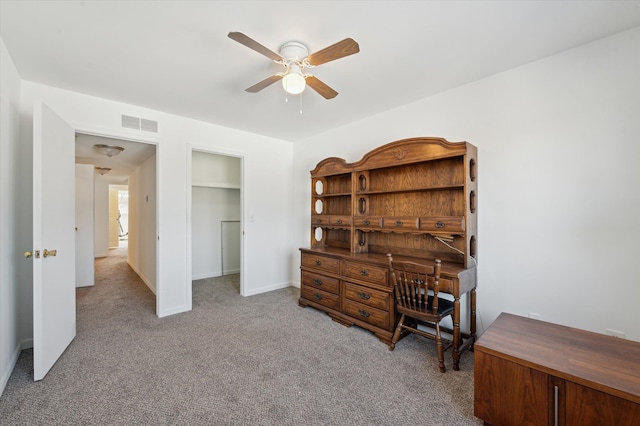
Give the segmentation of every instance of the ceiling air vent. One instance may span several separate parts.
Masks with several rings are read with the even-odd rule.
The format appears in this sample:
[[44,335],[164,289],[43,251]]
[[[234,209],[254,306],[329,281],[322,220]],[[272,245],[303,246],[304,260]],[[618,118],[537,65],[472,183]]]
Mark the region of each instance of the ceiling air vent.
[[124,115],[122,115],[122,127],[134,129],[140,130],[140,119],[141,118]]
[[122,127],[128,128],[145,131],[149,132],[158,133],[158,122],[156,121],[135,117],[132,116],[122,115]]
[[158,122],[156,121],[145,119],[141,119],[141,130],[151,132],[157,133],[158,131]]

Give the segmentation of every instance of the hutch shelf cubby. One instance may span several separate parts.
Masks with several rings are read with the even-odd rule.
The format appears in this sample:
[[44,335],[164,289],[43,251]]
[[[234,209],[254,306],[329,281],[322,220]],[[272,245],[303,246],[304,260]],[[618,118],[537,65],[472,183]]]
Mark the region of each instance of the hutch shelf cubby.
[[[332,157],[320,161],[311,173],[311,202],[310,247],[301,249],[301,292],[299,304],[323,310],[336,321],[348,326],[357,325],[373,332],[380,340],[389,345],[397,321],[386,253],[391,253],[395,259],[431,263],[436,259],[442,259],[440,291],[453,296],[455,308],[452,326],[454,369],[458,369],[459,355],[472,345],[475,338],[475,307],[477,232],[477,148],[466,142],[450,142],[440,138],[423,137],[400,140],[383,145],[369,152],[359,162],[347,163],[343,159]],[[469,293],[470,316],[469,333],[462,333],[460,326],[460,296]]]

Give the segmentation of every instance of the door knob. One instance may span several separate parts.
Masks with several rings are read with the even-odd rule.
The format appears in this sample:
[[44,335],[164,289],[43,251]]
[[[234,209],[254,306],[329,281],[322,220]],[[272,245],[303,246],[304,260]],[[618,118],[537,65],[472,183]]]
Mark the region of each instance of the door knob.
[[55,257],[57,254],[57,250],[50,250],[44,249],[43,253],[43,257],[45,257],[45,258],[49,256]]
[[25,251],[24,253],[24,257],[27,258],[31,258],[32,256],[32,252],[30,251]]
[[40,258],[40,252],[39,250],[35,250],[34,252],[29,251],[25,251],[24,253],[24,257],[27,258],[35,257],[36,258]]

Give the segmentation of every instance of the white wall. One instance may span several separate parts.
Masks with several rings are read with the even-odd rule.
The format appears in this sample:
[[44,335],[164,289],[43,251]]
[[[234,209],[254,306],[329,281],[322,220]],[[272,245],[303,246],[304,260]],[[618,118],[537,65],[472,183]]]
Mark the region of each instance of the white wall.
[[221,221],[228,220],[240,220],[240,189],[235,189],[194,186],[192,190],[192,251],[193,265],[192,274],[194,280],[218,276],[222,275],[221,230]]
[[129,176],[129,224],[128,247],[128,263],[152,291],[157,296],[156,258],[157,254],[157,223],[156,219],[157,205],[156,164],[156,155],[152,155]]
[[108,245],[110,249],[119,247],[119,227],[118,222],[119,212],[119,206],[118,193],[121,185],[109,185],[108,198]]
[[108,256],[109,244],[109,187],[108,181],[102,179],[98,176],[95,177],[95,207],[94,205],[95,218],[94,222],[95,254],[96,258]]
[[[452,141],[468,141],[478,147],[478,261],[478,289],[479,327],[486,327],[503,311],[525,316],[537,312],[543,320],[603,333],[609,328],[626,332],[626,338],[640,341],[640,320],[637,312],[640,299],[640,267],[638,261],[640,235],[640,27],[632,30],[532,63],[314,137],[294,146],[294,246],[308,246],[310,215],[310,170],[323,158],[333,156],[356,162],[368,151],[387,142],[414,136],[440,136]],[[295,266],[291,273],[300,279]],[[300,258],[294,247],[291,255]]]
[[18,207],[18,199],[19,195],[18,184],[20,172],[18,165],[19,159],[19,121],[20,79],[13,62],[2,39],[0,39],[0,393],[1,395],[14,367],[26,336],[22,333],[21,320],[19,266],[31,268],[31,260],[23,258],[20,248],[15,243],[19,230],[18,218],[21,213]]
[[94,251],[95,245],[94,238],[95,234],[94,229],[94,221],[95,217],[94,210],[95,203],[94,198],[95,186],[94,182],[95,170],[93,165],[81,164],[75,164],[75,237],[76,245],[75,247],[76,287],[94,286]]
[[[186,311],[190,305],[190,281],[187,288],[187,257],[187,192],[191,189],[187,185],[187,156],[192,152],[185,147],[191,145],[244,158],[245,173],[243,182],[245,210],[256,219],[245,226],[245,268],[243,275],[246,294],[254,294],[290,285],[293,263],[298,261],[291,256],[292,188],[292,147],[291,143],[104,99],[84,95],[30,82],[22,81],[21,140],[27,145],[32,138],[31,120],[34,100],[40,99],[81,133],[95,134],[142,142],[157,143],[158,167],[158,235],[159,252],[157,276],[158,315],[163,316]],[[122,114],[151,119],[159,122],[159,134],[122,128],[120,120]],[[25,169],[25,190],[21,197],[21,210],[31,211],[30,166],[26,161],[20,165]],[[20,309],[31,314],[31,306],[23,302]],[[27,298],[32,297],[29,289]]]

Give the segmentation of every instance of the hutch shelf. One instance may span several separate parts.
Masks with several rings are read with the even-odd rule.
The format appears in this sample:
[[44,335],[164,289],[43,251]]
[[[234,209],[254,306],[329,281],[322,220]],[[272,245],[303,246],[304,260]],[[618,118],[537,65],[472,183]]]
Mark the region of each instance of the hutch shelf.
[[[458,369],[459,354],[472,346],[475,339],[477,220],[477,148],[466,142],[449,142],[443,139],[426,137],[400,140],[383,145],[369,152],[359,162],[347,163],[343,159],[332,157],[320,161],[311,173],[311,200],[310,247],[301,248],[301,293],[298,304],[323,310],[334,320],[347,326],[356,325],[372,332],[389,346],[397,321],[386,253],[391,253],[395,259],[432,264],[435,259],[442,259],[440,291],[451,294],[455,307],[452,328],[454,369]],[[460,297],[469,293],[469,333],[462,333],[460,321]]]

